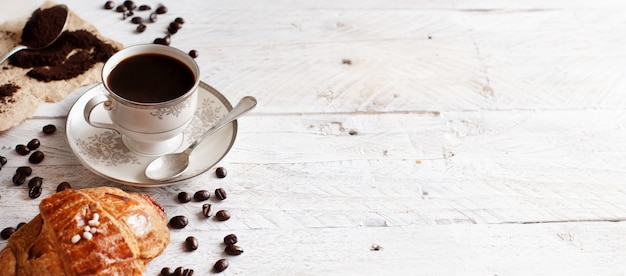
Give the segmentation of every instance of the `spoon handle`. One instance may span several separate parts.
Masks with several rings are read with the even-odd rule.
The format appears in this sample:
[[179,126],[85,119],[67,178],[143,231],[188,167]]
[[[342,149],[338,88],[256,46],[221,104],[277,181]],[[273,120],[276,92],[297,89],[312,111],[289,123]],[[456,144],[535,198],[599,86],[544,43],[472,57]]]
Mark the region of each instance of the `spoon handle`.
[[10,57],[16,53],[29,47],[22,45],[18,45],[5,54],[1,56],[0,57],[0,64],[1,64]]
[[189,152],[195,148],[200,142],[220,129],[248,112],[253,109],[257,105],[257,101],[254,97],[250,96],[245,96],[240,100],[234,108],[221,119],[212,127],[206,131],[203,135],[194,141],[185,151]]

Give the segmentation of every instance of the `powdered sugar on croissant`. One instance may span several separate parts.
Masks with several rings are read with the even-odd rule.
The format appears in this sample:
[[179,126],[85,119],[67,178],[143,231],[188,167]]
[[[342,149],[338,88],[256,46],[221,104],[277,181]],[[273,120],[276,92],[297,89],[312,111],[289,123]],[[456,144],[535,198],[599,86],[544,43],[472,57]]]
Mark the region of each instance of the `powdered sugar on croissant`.
[[78,190],[68,190],[57,193],[43,200],[40,205],[40,214],[12,235],[5,249],[0,252],[0,271],[10,272],[6,275],[141,275],[147,263],[161,253],[169,242],[169,231],[167,227],[167,220],[164,209],[149,196],[136,193],[127,193],[119,189],[107,187],[100,187]]

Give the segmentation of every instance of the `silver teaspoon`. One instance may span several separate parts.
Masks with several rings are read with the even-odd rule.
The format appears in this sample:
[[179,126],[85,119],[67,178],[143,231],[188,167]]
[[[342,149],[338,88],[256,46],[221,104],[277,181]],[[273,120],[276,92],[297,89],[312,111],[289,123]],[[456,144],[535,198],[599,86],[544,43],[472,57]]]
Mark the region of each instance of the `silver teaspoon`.
[[226,125],[242,116],[251,110],[256,106],[257,101],[254,97],[246,96],[239,101],[236,106],[211,128],[206,131],[203,135],[192,143],[182,152],[165,154],[155,159],[149,163],[145,170],[145,176],[152,180],[163,181],[175,178],[183,173],[189,167],[189,156],[198,144]]
[[[64,15],[57,18],[53,18],[54,22],[50,25],[57,27],[55,31],[56,37],[49,34],[46,35],[51,39],[39,44],[35,44],[31,41],[22,41],[20,45],[18,45],[5,54],[0,57],[0,64],[5,61],[16,53],[20,51],[28,49],[31,50],[39,50],[47,47],[54,43],[60,36],[63,32],[69,16],[69,11],[66,5],[57,5],[50,8],[56,8],[61,9],[64,13]],[[40,33],[40,27],[33,24],[28,24],[31,23],[32,17],[24,28],[22,33],[29,32],[35,34]]]

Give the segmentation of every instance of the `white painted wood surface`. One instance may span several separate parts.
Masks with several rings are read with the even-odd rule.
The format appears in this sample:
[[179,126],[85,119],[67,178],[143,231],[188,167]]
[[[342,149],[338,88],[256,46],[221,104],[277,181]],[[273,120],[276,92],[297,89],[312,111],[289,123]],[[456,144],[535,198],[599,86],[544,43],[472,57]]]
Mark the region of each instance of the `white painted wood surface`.
[[[0,135],[0,153],[11,161],[0,172],[0,229],[34,217],[40,199],[30,200],[24,188],[11,185],[13,170],[27,161],[13,152],[13,146],[39,136],[42,125],[53,123],[60,127],[57,135],[41,137],[46,159],[33,170],[45,178],[44,195],[50,195],[58,183],[68,180],[74,187],[111,186],[148,193],[164,205],[170,215],[187,215],[191,221],[186,229],[172,231],[172,242],[162,255],[149,264],[146,275],[157,275],[163,266],[193,268],[198,275],[208,275],[213,262],[223,257],[221,239],[225,234],[236,233],[245,252],[240,256],[228,258],[232,265],[223,275],[624,275],[626,271],[626,69],[626,1],[435,1],[372,0],[328,1],[276,1],[254,0],[222,1],[147,1],[139,3],[168,5],[169,13],[142,35],[133,33],[134,26],[113,12],[101,9],[105,1],[62,1],[106,35],[127,45],[152,42],[172,19],[181,15],[187,22],[171,44],[185,51],[197,48],[203,80],[222,92],[232,103],[247,94],[257,97],[260,105],[249,115],[239,120],[239,134],[233,149],[219,165],[228,168],[228,178],[218,179],[210,172],[184,184],[163,188],[142,189],[122,186],[102,179],[81,166],[70,150],[62,133],[66,112],[84,89],[78,90],[62,102],[42,105],[34,118]],[[175,198],[178,192],[225,187],[230,198],[213,206],[230,210],[234,218],[226,222],[206,221],[199,216],[201,203],[178,204]],[[200,250],[184,253],[182,243],[189,234],[200,238]]]

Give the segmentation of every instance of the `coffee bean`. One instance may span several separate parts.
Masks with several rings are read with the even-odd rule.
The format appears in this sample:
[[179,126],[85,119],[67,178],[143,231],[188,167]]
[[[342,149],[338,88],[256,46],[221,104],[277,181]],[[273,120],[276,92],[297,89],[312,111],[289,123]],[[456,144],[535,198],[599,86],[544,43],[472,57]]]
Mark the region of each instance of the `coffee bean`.
[[170,268],[168,267],[163,267],[160,272],[160,275],[163,276],[171,276],[172,273]]
[[180,24],[181,24],[181,25],[185,23],[185,20],[183,19],[184,18],[178,17],[173,21]]
[[71,189],[71,185],[67,182],[62,182],[57,186],[56,191],[59,192],[65,190]]
[[49,125],[45,125],[42,129],[43,133],[47,134],[51,134],[55,132],[56,130],[56,126],[52,124],[47,124]]
[[172,34],[176,34],[178,30],[179,29],[174,28],[170,26],[167,28],[168,33],[174,35]]
[[119,12],[124,12],[124,14],[127,10],[127,7],[123,5],[119,5],[118,7],[117,5],[116,11]]
[[182,215],[178,215],[180,216],[175,216],[170,219],[169,224],[172,228],[177,229],[181,229],[187,226],[188,222],[188,218]]
[[192,269],[186,269],[184,270],[182,275],[185,276],[193,276],[194,270]]
[[16,152],[21,155],[27,155],[31,152],[30,151],[27,146],[26,146],[22,144],[17,144],[15,148]]
[[139,16],[134,16],[136,17],[131,18],[131,23],[137,24],[141,24],[143,22],[143,18]]
[[0,156],[0,166],[2,166],[7,165],[5,164],[9,161],[8,160],[6,157],[2,156]]
[[210,197],[210,192],[206,190],[201,190],[194,193],[194,199],[197,201],[205,201],[209,199]]
[[227,194],[225,190],[223,188],[219,188],[215,190],[215,193],[216,197],[220,199],[221,200],[225,200],[227,198]]
[[140,5],[138,8],[139,11],[144,11],[151,10],[151,7],[148,5],[143,4],[145,5]]
[[42,162],[43,161],[45,157],[44,153],[38,150],[37,150],[30,155],[29,159],[28,159],[30,163],[34,164],[38,164]]
[[212,211],[211,204],[206,203],[208,204],[203,204],[202,208],[202,212],[205,217],[207,217],[207,218],[212,216]]
[[152,42],[155,44],[159,44],[168,46],[169,44],[168,40],[167,40],[164,38],[157,38]]
[[22,227],[28,223],[22,222],[21,222],[17,225],[16,229],[18,230]]
[[214,264],[213,268],[216,273],[222,272],[228,268],[229,264],[229,262],[225,259],[220,259]]
[[177,194],[179,195],[177,196],[180,203],[187,203],[187,202],[191,201],[191,195],[189,193],[185,192],[181,192]]
[[35,186],[31,188],[30,188],[29,192],[29,196],[31,199],[35,199],[39,197],[41,195],[42,191],[42,187],[40,186]]
[[223,240],[226,245],[233,245],[237,243],[238,239],[236,235],[234,234],[229,234],[224,237]]
[[113,9],[115,5],[113,1],[107,1],[106,3],[105,1],[104,8],[107,9]]
[[162,6],[162,5],[158,7],[155,12],[158,14],[163,14],[167,13],[168,9],[164,6]]
[[145,31],[147,27],[145,24],[142,23],[138,25],[136,29],[137,32],[140,33],[141,33]]
[[26,176],[30,176],[32,173],[32,168],[27,166],[21,166],[16,169],[16,173],[25,175]]
[[216,170],[216,176],[219,178],[225,178],[227,175],[227,170],[223,167],[218,167]]
[[36,186],[37,186],[41,187],[43,183],[43,178],[39,177],[34,177],[30,179],[28,183],[28,188],[31,189]]
[[17,173],[13,176],[12,181],[16,186],[23,185],[26,180],[26,176],[22,174]]
[[188,252],[189,251],[194,251],[198,249],[198,241],[195,237],[191,236],[190,236],[186,238],[185,243]]
[[177,267],[171,275],[174,276],[182,276],[183,274],[183,268],[184,267],[181,266]]
[[180,23],[178,23],[174,21],[175,22],[171,22],[169,26],[169,27],[174,29],[179,30],[182,28],[182,24]]
[[226,210],[219,210],[215,215],[216,219],[219,221],[225,221],[229,219],[231,217],[228,211]]
[[33,150],[39,148],[40,144],[40,140],[35,138],[36,139],[33,139],[26,145],[28,149]]
[[134,2],[129,0],[125,1],[124,1],[123,5],[127,7],[127,9],[132,10],[136,9],[136,6]]
[[0,237],[4,240],[5,240],[9,239],[12,234],[16,232],[17,229],[13,227],[6,227],[8,228],[4,228],[0,233]]
[[153,12],[153,13],[150,14],[149,17],[150,22],[156,22],[157,20],[157,14]]
[[198,51],[196,50],[191,50],[190,52],[189,50],[189,55],[193,58],[197,58],[199,55]]
[[225,247],[225,253],[229,255],[235,256],[239,255],[243,253],[243,249],[240,247],[236,245],[229,245]]

